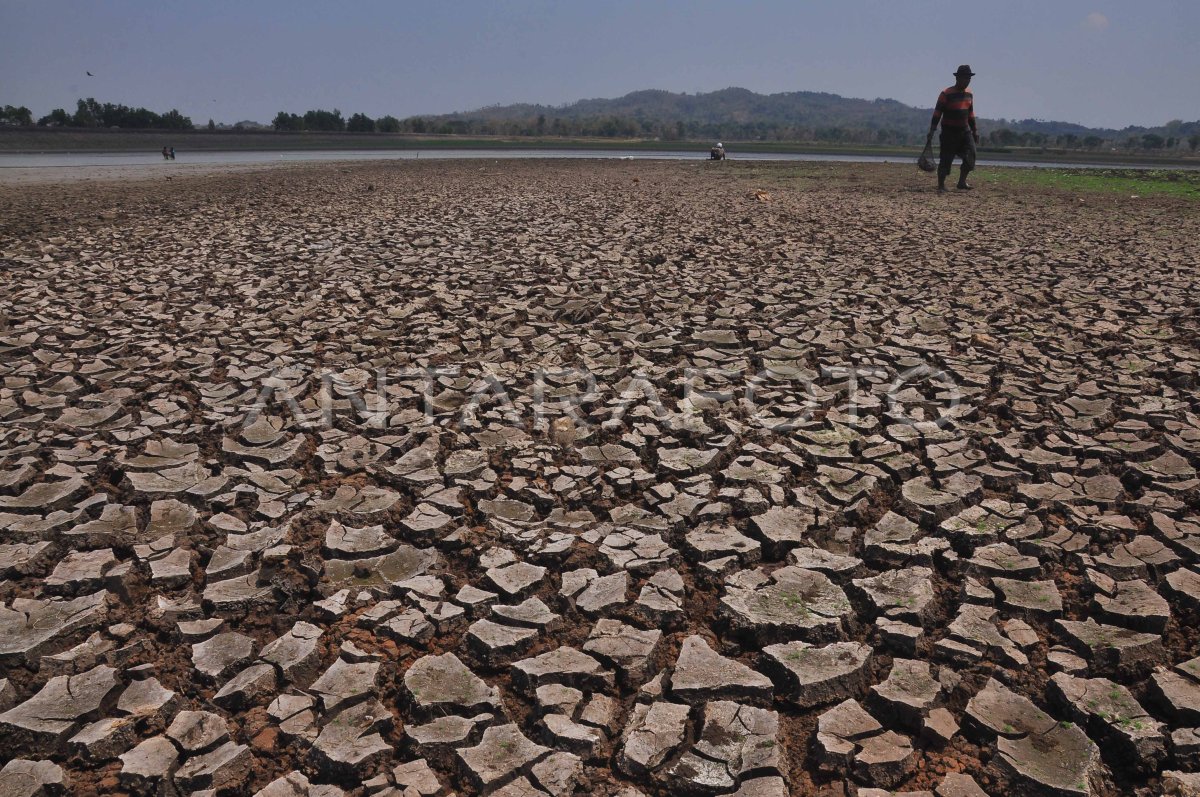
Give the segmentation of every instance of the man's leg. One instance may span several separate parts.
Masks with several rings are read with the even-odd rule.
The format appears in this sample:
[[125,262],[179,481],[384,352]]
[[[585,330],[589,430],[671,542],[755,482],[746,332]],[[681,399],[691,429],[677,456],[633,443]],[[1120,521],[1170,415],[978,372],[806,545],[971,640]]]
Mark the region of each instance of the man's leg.
[[972,190],[974,187],[967,183],[967,175],[971,170],[965,159],[960,168],[960,176],[956,187],[960,190]]
[[953,162],[956,152],[953,135],[948,135],[944,130],[939,137],[940,146],[939,161],[937,172],[938,180],[938,192],[945,192],[945,181],[952,169]]
[[958,190],[972,190],[973,187],[967,183],[967,175],[972,171],[975,158],[974,145],[970,133],[967,133],[963,139],[961,154],[962,159],[959,180],[957,186]]

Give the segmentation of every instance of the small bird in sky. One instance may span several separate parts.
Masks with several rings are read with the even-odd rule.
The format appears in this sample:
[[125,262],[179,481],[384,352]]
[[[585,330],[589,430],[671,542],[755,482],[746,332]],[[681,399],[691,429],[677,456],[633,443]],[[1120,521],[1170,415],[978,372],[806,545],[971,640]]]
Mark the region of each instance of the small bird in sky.
[[90,76],[95,76],[90,71],[86,71],[85,69],[87,75]]

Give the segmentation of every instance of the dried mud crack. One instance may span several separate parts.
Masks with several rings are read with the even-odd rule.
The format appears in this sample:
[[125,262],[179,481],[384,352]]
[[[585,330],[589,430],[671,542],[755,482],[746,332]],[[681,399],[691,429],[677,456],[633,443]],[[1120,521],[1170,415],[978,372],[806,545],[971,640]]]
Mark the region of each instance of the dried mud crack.
[[412,161],[200,174],[171,181],[0,186],[0,750],[0,794],[131,794],[661,797],[665,795],[1100,795],[1196,793],[1200,748],[1200,454],[1195,327],[1200,216],[1186,200],[1105,198],[984,184],[970,196],[934,197],[905,166]]

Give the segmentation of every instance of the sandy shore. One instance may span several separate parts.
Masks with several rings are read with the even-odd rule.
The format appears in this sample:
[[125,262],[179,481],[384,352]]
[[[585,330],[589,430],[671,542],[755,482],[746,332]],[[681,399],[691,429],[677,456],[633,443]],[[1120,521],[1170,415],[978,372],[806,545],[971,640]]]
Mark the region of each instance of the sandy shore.
[[1200,641],[1200,438],[1196,296],[1200,217],[1189,202],[1024,190],[977,175],[977,191],[935,196],[932,179],[907,166],[799,163],[395,162],[244,167],[98,170],[81,180],[0,172],[0,680],[0,744],[76,794],[217,788],[230,794],[301,793],[320,783],[360,795],[385,784],[403,794],[844,795],[859,787],[987,793],[1161,794],[1165,770],[1194,769]]

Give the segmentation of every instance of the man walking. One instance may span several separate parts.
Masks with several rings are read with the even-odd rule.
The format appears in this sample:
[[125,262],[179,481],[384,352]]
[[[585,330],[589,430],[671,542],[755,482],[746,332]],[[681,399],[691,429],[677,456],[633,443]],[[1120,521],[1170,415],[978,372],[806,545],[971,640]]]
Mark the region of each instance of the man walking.
[[932,118],[926,144],[930,143],[940,121],[942,128],[940,138],[940,159],[937,171],[939,192],[945,192],[945,181],[952,168],[953,161],[956,156],[962,159],[957,187],[960,191],[973,189],[966,181],[967,174],[975,167],[975,145],[979,142],[973,105],[973,93],[967,88],[974,74],[969,65],[959,65],[955,74],[956,80],[955,85],[944,89],[939,95]]

